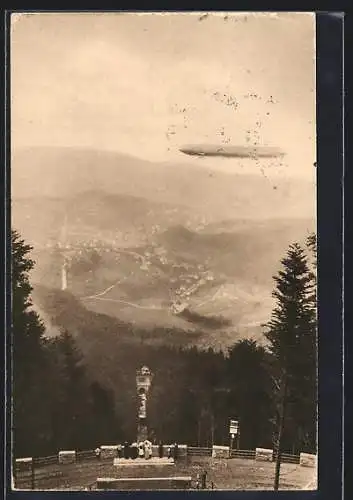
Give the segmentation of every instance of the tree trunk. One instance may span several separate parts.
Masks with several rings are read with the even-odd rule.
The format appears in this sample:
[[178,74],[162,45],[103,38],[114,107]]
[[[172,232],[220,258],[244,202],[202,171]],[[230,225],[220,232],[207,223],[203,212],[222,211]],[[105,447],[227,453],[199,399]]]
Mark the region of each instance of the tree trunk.
[[215,424],[215,420],[214,415],[212,412],[211,419],[211,447],[213,447],[214,443],[214,438]]
[[281,459],[281,450],[282,442],[281,444],[284,429],[285,413],[286,406],[287,384],[287,377],[286,373],[282,376],[281,387],[281,394],[279,415],[278,434],[277,438],[276,453],[275,477],[274,482],[274,490],[278,492],[279,486],[280,473]]
[[201,417],[199,417],[198,422],[198,447],[200,447],[201,435]]

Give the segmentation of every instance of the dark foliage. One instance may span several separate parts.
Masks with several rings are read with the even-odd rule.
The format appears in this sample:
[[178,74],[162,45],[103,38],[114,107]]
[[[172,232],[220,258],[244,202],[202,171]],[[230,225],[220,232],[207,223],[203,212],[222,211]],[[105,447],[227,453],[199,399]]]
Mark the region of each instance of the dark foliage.
[[80,353],[72,336],[66,332],[54,340],[49,340],[44,336],[45,328],[38,315],[33,309],[30,297],[32,289],[29,278],[29,274],[35,264],[29,257],[31,247],[22,240],[17,232],[13,231],[11,236],[12,250],[12,313],[13,318],[11,332],[13,363],[12,393],[13,425],[13,452],[15,456],[36,456],[55,452],[66,447],[77,449],[83,449],[95,446],[97,441],[112,440],[119,438],[119,425],[116,418],[113,394],[89,378]]
[[209,316],[201,315],[198,313],[187,308],[182,311],[179,315],[191,323],[197,324],[205,328],[214,329],[218,329],[222,327],[226,327],[232,325],[232,321],[222,316]]
[[272,371],[277,382],[278,391],[278,403],[285,411],[283,442],[285,447],[292,451],[313,451],[316,447],[316,341],[316,283],[314,273],[310,270],[308,260],[304,250],[297,244],[292,244],[289,249],[286,256],[282,261],[282,269],[274,278],[276,285],[273,295],[276,300],[276,305],[273,311],[271,319],[266,326],[266,336],[269,341],[269,347],[274,359]]

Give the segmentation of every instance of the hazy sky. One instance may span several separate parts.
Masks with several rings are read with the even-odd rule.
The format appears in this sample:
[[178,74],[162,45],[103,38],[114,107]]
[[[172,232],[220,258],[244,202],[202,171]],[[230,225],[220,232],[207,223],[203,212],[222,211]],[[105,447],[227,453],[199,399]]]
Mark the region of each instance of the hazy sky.
[[313,14],[211,14],[200,19],[200,14],[104,14],[88,13],[76,14],[50,14],[15,15],[12,24],[11,67],[12,115],[12,141],[14,148],[33,145],[84,146],[127,153],[149,160],[195,163],[226,170],[258,171],[258,165],[248,160],[242,166],[240,160],[216,158],[191,158],[179,152],[178,147],[192,143],[246,145],[255,143],[281,147],[287,154],[280,168],[271,170],[311,178],[314,172],[313,163],[316,159],[315,134],[315,19]]

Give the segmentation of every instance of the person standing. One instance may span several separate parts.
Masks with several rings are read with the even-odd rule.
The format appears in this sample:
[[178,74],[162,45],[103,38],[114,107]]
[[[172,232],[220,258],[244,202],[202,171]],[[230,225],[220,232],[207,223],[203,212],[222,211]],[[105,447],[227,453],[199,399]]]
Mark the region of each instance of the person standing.
[[202,489],[206,489],[207,476],[207,472],[208,471],[204,470],[201,477],[201,483]]
[[152,449],[152,444],[149,440],[145,440],[144,445],[145,455],[145,459],[148,460],[150,458]]
[[131,458],[135,460],[138,456],[138,446],[136,442],[134,442],[133,444],[132,442],[131,449]]
[[173,455],[174,461],[177,461],[178,455],[178,445],[175,441],[173,448]]
[[125,459],[128,459],[129,457],[129,443],[126,441],[125,440],[123,454]]
[[158,450],[159,458],[163,458],[163,444],[161,440],[159,443]]
[[118,458],[122,458],[122,445],[120,444],[118,444],[117,449],[117,456]]
[[98,446],[95,450],[95,455],[98,460],[102,459],[101,458],[101,450]]

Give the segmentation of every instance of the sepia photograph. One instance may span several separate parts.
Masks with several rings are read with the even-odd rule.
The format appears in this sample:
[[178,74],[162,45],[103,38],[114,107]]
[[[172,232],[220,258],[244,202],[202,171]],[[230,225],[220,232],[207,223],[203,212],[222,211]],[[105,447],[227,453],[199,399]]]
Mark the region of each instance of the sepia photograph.
[[313,12],[59,12],[11,13],[10,26],[11,204],[12,327],[11,476],[13,490],[101,491],[204,490],[317,490],[318,422],[316,207],[316,18]]

